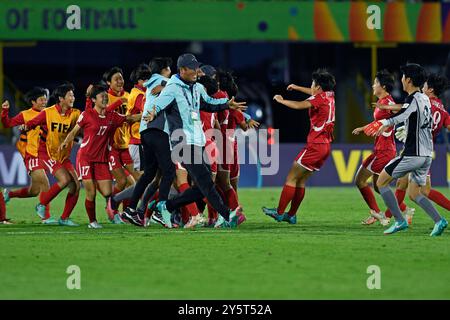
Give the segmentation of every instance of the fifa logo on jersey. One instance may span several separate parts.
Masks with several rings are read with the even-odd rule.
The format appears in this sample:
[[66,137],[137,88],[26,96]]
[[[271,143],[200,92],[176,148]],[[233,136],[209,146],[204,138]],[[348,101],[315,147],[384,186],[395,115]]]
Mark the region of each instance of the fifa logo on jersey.
[[59,123],[53,122],[51,124],[51,131],[54,132],[56,131],[60,133],[68,133],[70,128],[70,125],[66,124]]
[[379,6],[377,5],[370,5],[369,7],[368,5],[366,12],[369,16],[366,21],[366,25],[369,30],[373,30],[375,29],[380,30],[381,28],[381,10]]
[[79,6],[75,5],[71,5],[67,7],[66,11],[67,15],[66,26],[69,30],[80,30],[81,28],[81,10]]

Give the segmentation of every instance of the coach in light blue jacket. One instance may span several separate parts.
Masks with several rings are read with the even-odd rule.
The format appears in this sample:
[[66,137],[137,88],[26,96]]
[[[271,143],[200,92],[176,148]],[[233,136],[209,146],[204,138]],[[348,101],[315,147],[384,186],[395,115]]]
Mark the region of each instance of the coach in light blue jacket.
[[[211,178],[210,167],[204,161],[203,152],[206,141],[200,117],[200,110],[211,112],[216,112],[231,108],[236,109],[245,109],[245,103],[237,103],[232,99],[215,99],[208,96],[203,86],[197,82],[197,74],[200,64],[193,54],[182,54],[177,61],[178,74],[172,76],[158,98],[155,99],[151,114],[145,118],[150,121],[164,110],[171,136],[170,141],[173,146],[183,141],[183,153],[188,150],[191,156],[187,160],[183,158],[182,163],[195,183],[195,185],[173,199],[159,202],[157,208],[161,212],[166,226],[171,227],[170,218],[170,212],[182,206],[202,199],[206,197],[211,205],[215,208],[220,215],[215,227],[237,227],[239,208],[228,208],[223,202],[216,190]],[[196,226],[198,215],[188,222],[188,226]],[[179,128],[182,135],[174,134]]]

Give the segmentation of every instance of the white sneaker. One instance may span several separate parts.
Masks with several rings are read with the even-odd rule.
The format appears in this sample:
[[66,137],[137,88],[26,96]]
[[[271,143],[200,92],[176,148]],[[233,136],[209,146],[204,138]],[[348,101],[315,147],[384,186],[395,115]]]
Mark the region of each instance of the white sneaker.
[[405,210],[405,214],[404,215],[406,221],[407,219],[408,225],[410,225],[412,224],[412,220],[415,213],[415,208],[406,207],[408,208]]
[[390,224],[390,218],[387,218],[384,213],[385,212],[378,212],[378,213],[373,210],[370,210],[370,215],[378,220],[382,226],[386,226]]
[[201,214],[198,214],[194,216],[191,216],[187,224],[184,225],[184,228],[193,228],[203,223],[203,221],[200,215]]
[[95,222],[92,222],[88,224],[88,228],[93,229],[99,229],[103,228],[97,221],[93,221]]

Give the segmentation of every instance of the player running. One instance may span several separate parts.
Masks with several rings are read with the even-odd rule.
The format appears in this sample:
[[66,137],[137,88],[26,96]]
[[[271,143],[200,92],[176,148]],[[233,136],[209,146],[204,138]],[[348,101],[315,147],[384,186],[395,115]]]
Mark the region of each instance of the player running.
[[[89,219],[89,228],[98,229],[103,227],[97,222],[96,215],[95,199],[97,188],[106,200],[111,196],[112,190],[112,178],[108,161],[108,157],[110,146],[115,130],[127,121],[132,122],[140,121],[141,114],[137,114],[125,116],[113,111],[106,110],[108,100],[108,96],[106,90],[103,86],[97,85],[90,90],[90,97],[94,105],[93,109],[88,109],[81,113],[76,124],[60,146],[61,151],[65,150],[71,144],[82,128],[84,135],[78,154],[77,161],[77,168],[78,174],[82,179],[86,194],[85,206]],[[113,219],[121,219],[118,213]]]
[[[274,100],[290,108],[300,110],[305,109],[309,109],[311,128],[308,135],[306,147],[299,153],[292,166],[286,179],[279,201],[278,207],[271,209],[263,207],[263,212],[274,219],[279,222],[285,221],[292,225],[297,223],[296,213],[305,195],[305,186],[307,179],[311,176],[314,171],[319,171],[331,152],[331,143],[333,139],[333,133],[335,118],[335,101],[333,89],[335,85],[335,80],[334,76],[324,69],[319,69],[312,74],[312,83],[310,88],[298,86],[293,84],[289,85],[287,89],[299,91],[310,95],[311,97],[303,101],[296,101],[286,100],[280,95],[275,95]],[[285,212],[289,202],[291,205],[289,211]]]
[[432,116],[430,99],[424,94],[419,91],[427,79],[425,71],[419,64],[408,64],[401,67],[403,90],[409,94],[400,111],[393,117],[374,122],[367,127],[365,131],[366,135],[379,135],[393,126],[405,122],[407,135],[404,149],[401,155],[392,160],[383,170],[379,176],[377,183],[380,193],[386,205],[391,211],[396,221],[383,234],[391,234],[408,228],[408,224],[402,215],[397,200],[389,186],[392,180],[409,174],[409,187],[408,192],[410,199],[416,203],[428,214],[435,224],[430,236],[439,236],[448,225],[448,221],[441,217],[433,205],[424,194],[427,176],[432,160],[433,143],[432,132]]
[[[130,133],[129,124],[125,122],[121,127],[117,128],[114,137],[114,142],[109,155],[109,161],[112,168],[112,173],[116,183],[113,194],[120,192],[128,185],[133,185],[139,177],[139,173],[134,170],[134,163],[129,152],[128,146],[130,139]],[[108,104],[118,106],[113,110],[123,115],[126,115],[128,109],[127,104],[118,102],[129,98],[129,93],[124,90],[124,81],[122,68],[114,67],[105,73],[104,80],[109,87],[108,91]],[[127,173],[132,175],[127,175]]]
[[[130,78],[134,86],[130,92],[128,99],[127,109],[127,115],[142,114],[145,102],[146,88],[143,83],[151,77],[151,71],[148,65],[144,64],[141,64],[131,73]],[[134,163],[134,170],[139,173],[138,177],[142,176],[143,168],[143,148],[141,144],[140,133],[139,134],[140,125],[139,121],[129,125],[130,132],[129,151]]]
[[[24,159],[24,163],[32,180],[30,186],[19,189],[20,190],[10,191],[5,188],[3,191],[3,196],[5,203],[9,202],[11,198],[21,198],[36,197],[39,193],[48,191],[49,187],[49,182],[45,170],[45,165],[38,157],[38,151],[40,127],[38,126],[34,129],[26,132],[22,132],[19,140],[16,145]],[[22,125],[37,116],[47,106],[48,92],[44,88],[35,87],[25,95],[28,103],[31,104],[31,108],[23,111],[11,119],[8,115],[10,106],[7,100],[2,105],[1,121],[5,128],[9,128]],[[50,205],[48,203],[45,209],[45,214],[43,222],[50,217],[49,209]]]
[[[377,193],[376,183],[378,176],[383,169],[396,155],[396,147],[394,139],[394,130],[392,128],[375,138],[374,149],[372,153],[364,160],[357,173],[355,179],[355,183],[368,206],[370,210],[369,217],[361,222],[365,225],[374,224],[377,220],[372,214],[382,214],[379,208],[373,192],[367,182],[372,176],[374,188]],[[377,97],[379,105],[391,105],[396,104],[390,94],[394,87],[394,77],[386,70],[377,72],[372,88],[373,88],[373,94]],[[375,108],[373,115],[375,120],[382,120],[390,117],[397,111],[386,110]],[[367,126],[355,128],[352,133],[358,136]],[[384,218],[379,221],[383,225],[389,225],[389,219]],[[403,207],[402,211],[406,210]]]
[[[433,142],[434,144],[442,128],[444,127],[450,130],[450,116],[446,110],[442,102],[439,98],[448,86],[448,80],[443,76],[436,74],[430,74],[421,91],[428,96],[431,102],[432,122],[432,130]],[[431,188],[431,173],[429,172],[427,176],[426,187],[422,190],[424,195],[437,204],[447,210],[450,210],[450,200],[437,190]],[[404,205],[403,201],[405,196],[408,185],[408,175],[397,180],[396,197],[400,206]],[[405,142],[406,138],[406,133],[405,126],[397,128],[396,136],[401,142]],[[379,105],[378,108],[386,108],[386,106]],[[390,210],[387,210],[386,216],[390,214]],[[401,108],[395,106],[390,108]],[[403,196],[399,198],[398,194]]]
[[[32,130],[39,126],[41,130],[38,151],[38,159],[43,162],[47,170],[57,179],[57,183],[53,184],[47,192],[40,192],[39,202],[36,207],[37,214],[43,219],[45,218],[45,208],[66,186],[69,190],[66,199],[63,213],[58,221],[59,225],[68,226],[79,226],[73,222],[69,218],[77,202],[79,194],[80,186],[76,172],[69,158],[72,147],[72,142],[63,150],[59,149],[60,145],[75,125],[80,113],[79,109],[73,108],[75,98],[73,85],[68,82],[59,86],[54,90],[53,95],[57,102],[56,104],[43,110],[35,117],[25,123],[27,130]],[[50,218],[46,219],[46,223],[53,223],[55,222],[51,216]]]

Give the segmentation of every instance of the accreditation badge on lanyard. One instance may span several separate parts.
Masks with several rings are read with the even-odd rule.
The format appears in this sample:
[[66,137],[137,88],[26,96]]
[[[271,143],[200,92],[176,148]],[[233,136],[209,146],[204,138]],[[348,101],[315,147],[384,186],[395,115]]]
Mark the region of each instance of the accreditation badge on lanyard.
[[192,121],[199,121],[200,119],[198,110],[195,108],[196,98],[196,91],[194,86],[192,96],[192,104],[191,101],[189,99],[185,89],[183,89],[183,93],[189,106],[190,110],[190,116]]

